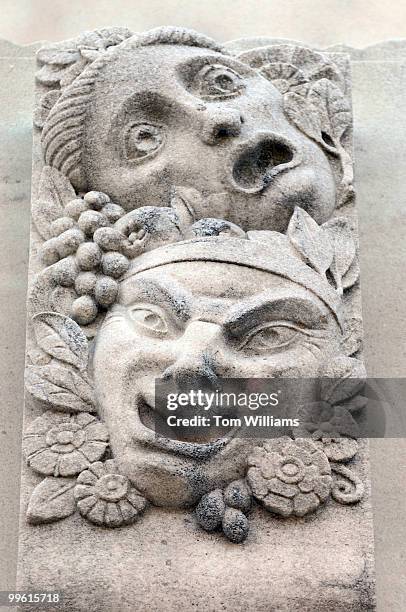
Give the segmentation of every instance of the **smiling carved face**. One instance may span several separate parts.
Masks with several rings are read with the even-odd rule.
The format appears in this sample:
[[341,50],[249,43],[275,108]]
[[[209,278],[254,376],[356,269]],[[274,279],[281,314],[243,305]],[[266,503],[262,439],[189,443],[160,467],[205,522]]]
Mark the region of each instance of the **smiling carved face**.
[[335,205],[335,183],[330,165],[320,147],[295,128],[284,115],[282,96],[272,84],[257,72],[234,58],[203,48],[163,44],[134,48],[124,45],[116,56],[101,69],[87,116],[83,156],[83,169],[89,187],[109,194],[110,198],[128,210],[146,205],[167,206],[174,186],[193,187],[204,196],[196,211],[196,218],[222,217],[245,228],[285,230],[294,207],[299,206],[311,214],[318,224],[328,219]]
[[158,505],[183,506],[194,503],[203,493],[240,477],[243,473],[247,454],[259,440],[234,437],[220,442],[210,428],[204,440],[157,438],[150,427],[153,418],[157,418],[154,395],[156,378],[177,381],[229,378],[317,377],[322,366],[339,353],[339,332],[335,316],[320,299],[300,285],[268,272],[217,262],[182,262],[168,264],[132,276],[121,283],[118,303],[111,308],[96,338],[93,365],[96,394],[101,415],[109,430],[113,454],[122,471],[149,500]]

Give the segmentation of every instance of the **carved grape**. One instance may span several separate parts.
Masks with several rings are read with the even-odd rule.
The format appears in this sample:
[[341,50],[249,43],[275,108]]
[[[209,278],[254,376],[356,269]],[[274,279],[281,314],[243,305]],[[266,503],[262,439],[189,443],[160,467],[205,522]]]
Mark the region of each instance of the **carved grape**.
[[82,325],[86,325],[94,321],[98,313],[98,309],[96,304],[92,297],[87,295],[83,295],[75,300],[72,305],[72,318],[78,323]]
[[123,255],[119,253],[113,252],[108,252],[103,255],[101,261],[103,273],[116,279],[123,275],[129,268],[129,260]]
[[118,283],[113,279],[107,276],[103,276],[98,278],[95,285],[95,297],[98,304],[104,307],[107,307],[114,303],[118,292]]
[[89,205],[82,199],[78,198],[71,201],[66,205],[65,210],[66,214],[74,220],[77,221],[83,212],[89,209]]
[[87,210],[82,213],[79,218],[78,223],[80,229],[88,236],[92,236],[97,229],[108,225],[108,219],[101,213],[97,211],[93,210]]
[[83,272],[79,273],[75,281],[75,290],[78,295],[93,295],[97,279],[97,275],[92,272]]
[[92,270],[98,266],[101,260],[102,253],[98,245],[93,242],[87,242],[80,245],[77,251],[76,256],[79,267],[84,271],[88,271]]
[[91,191],[86,193],[84,197],[85,202],[93,209],[98,211],[102,209],[104,205],[111,201],[108,195],[102,192],[95,191]]

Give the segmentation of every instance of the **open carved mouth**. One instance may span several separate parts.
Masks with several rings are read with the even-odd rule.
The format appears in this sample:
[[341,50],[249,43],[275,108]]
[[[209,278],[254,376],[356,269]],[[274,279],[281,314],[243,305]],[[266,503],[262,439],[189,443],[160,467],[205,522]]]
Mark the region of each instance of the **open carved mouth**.
[[239,148],[237,157],[234,161],[232,171],[232,181],[235,188],[246,193],[257,193],[262,191],[271,183],[274,176],[282,171],[295,166],[300,162],[298,153],[294,145],[289,141],[281,136],[269,133],[259,135],[252,141],[242,144]]
[[[140,429],[144,430],[137,432],[142,436],[136,441],[157,447],[168,452],[173,452],[196,459],[206,459],[220,451],[234,436],[239,428],[233,427],[216,427],[211,425],[207,426],[181,426],[171,427],[167,424],[166,417],[155,410],[143,399],[137,402],[137,413]],[[184,414],[178,418],[186,418]]]

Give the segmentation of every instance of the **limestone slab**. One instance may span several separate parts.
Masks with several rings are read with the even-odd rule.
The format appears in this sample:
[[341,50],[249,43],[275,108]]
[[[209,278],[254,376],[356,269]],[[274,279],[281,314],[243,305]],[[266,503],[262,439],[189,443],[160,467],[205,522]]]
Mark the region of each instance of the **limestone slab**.
[[[390,184],[390,180],[391,172],[397,167],[393,164],[386,165],[384,172],[380,164],[380,159],[379,156],[373,166],[374,172],[369,171],[369,166],[366,167],[366,172],[364,176],[366,185],[367,180],[386,181]],[[389,69],[394,69],[395,79],[394,77],[395,91],[400,91],[396,85],[401,74],[398,70],[398,66],[385,64],[382,68],[382,72],[376,73],[375,71],[376,65],[371,68],[371,72],[365,80],[365,83],[370,82],[375,78],[377,83],[382,77],[387,84],[386,76]],[[393,145],[399,142],[399,146],[402,147],[401,140],[402,131],[399,129],[394,129],[386,141],[385,139],[387,132],[382,133],[380,141],[382,143],[387,143],[387,147],[385,155],[384,154],[385,159],[389,159],[391,154],[393,155]],[[391,357],[393,353],[392,349],[398,345],[397,342],[393,342],[386,344],[384,340],[383,340],[375,345],[381,349],[376,349],[375,357],[370,354],[370,364],[379,363],[380,355],[380,351],[388,345],[388,350],[386,360],[389,368]],[[375,300],[375,294],[373,300],[368,300],[365,307],[365,301],[364,304],[364,312],[370,313],[372,318],[377,308],[382,309],[380,313],[388,314],[387,301],[383,299],[383,293],[382,295],[382,300]],[[376,125],[375,120],[368,123],[365,117],[363,136],[360,135],[360,139],[364,138],[367,134],[371,134],[371,141],[372,143],[374,130],[376,129]],[[386,600],[385,609],[387,609],[390,604],[393,609],[401,609],[401,602],[399,592],[396,593],[396,602],[392,599]],[[380,112],[379,118],[382,123],[384,122],[384,111],[393,112],[394,108],[390,105],[390,96],[388,96],[388,100],[385,101],[385,106],[380,107],[381,111]],[[370,152],[377,150],[373,147],[359,147],[358,153],[360,161],[362,162]],[[385,520],[379,530],[379,537],[378,542],[382,546],[384,546],[382,531],[389,528],[388,524]],[[391,199],[391,191],[389,188],[386,192],[387,197],[385,202],[389,203],[393,202],[394,208],[399,201],[396,196],[396,198]],[[390,261],[396,270],[400,269],[398,263],[399,259],[392,259],[396,252],[396,257],[400,257],[400,252],[398,249],[392,256]],[[370,242],[368,244],[369,248],[367,253],[371,255],[369,261],[373,270],[377,260],[372,258],[373,252]],[[363,190],[360,202],[362,213],[364,201],[366,203],[368,199],[367,189]],[[382,567],[378,574],[381,578],[383,588],[389,589],[389,583],[388,580],[385,586],[384,581],[384,568]],[[363,283],[365,292],[365,287],[371,287],[372,292],[376,284],[371,274],[371,283]],[[379,241],[375,241],[373,244],[373,248],[383,247],[384,243],[381,236]],[[360,97],[356,99],[355,111],[357,117],[357,108],[359,109],[363,99]],[[377,86],[376,90],[382,93],[383,97],[387,93],[383,88],[378,85]],[[386,276],[385,273],[385,269],[383,266],[382,271],[382,276],[378,284],[382,282]],[[396,359],[397,368],[401,368],[397,371],[402,371],[402,362]],[[361,162],[358,168],[358,175],[363,171],[363,165]],[[387,292],[393,294],[393,286],[389,284]],[[368,350],[375,344],[371,341],[366,343]],[[396,584],[396,572],[390,572],[395,583]],[[388,550],[382,551],[391,559],[391,553]],[[390,118],[390,124],[395,126],[393,115]],[[380,212],[379,210],[376,223],[379,225],[380,220]],[[375,98],[377,106],[380,104],[380,98]],[[399,97],[399,103],[394,107],[402,109],[399,105],[401,100]],[[366,224],[369,216],[365,215],[364,222]],[[388,598],[395,593],[391,592],[386,594]],[[386,457],[390,456],[390,449],[388,449]],[[394,241],[392,237],[389,243],[393,244]],[[380,464],[381,470],[383,466],[382,461]],[[383,482],[389,483],[388,478]],[[397,542],[395,543],[398,545],[399,539],[396,538]],[[357,143],[357,132],[356,130],[356,145]],[[401,185],[400,180],[396,185]],[[390,311],[395,315],[396,311]],[[367,239],[367,235],[365,233],[365,239]],[[378,294],[379,299],[382,294]],[[369,333],[369,329],[367,327],[367,333]],[[382,498],[377,500],[382,502]],[[360,66],[359,70],[364,69]],[[355,79],[355,83],[357,83],[357,79]],[[394,608],[397,604],[398,608]],[[395,454],[398,454],[398,449]],[[379,155],[378,151],[375,152]],[[361,251],[361,257],[363,252]],[[386,445],[388,447],[388,441]]]

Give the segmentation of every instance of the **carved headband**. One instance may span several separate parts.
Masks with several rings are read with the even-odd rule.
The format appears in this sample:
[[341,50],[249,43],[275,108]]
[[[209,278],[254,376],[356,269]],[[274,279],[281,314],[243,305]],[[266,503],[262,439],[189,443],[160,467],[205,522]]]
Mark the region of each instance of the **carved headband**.
[[332,311],[341,325],[340,308],[341,301],[338,294],[323,276],[300,260],[290,247],[289,242],[284,235],[269,231],[247,232],[247,240],[239,237],[220,236],[200,237],[167,245],[141,255],[133,260],[129,269],[120,280],[125,280],[136,274],[168,264],[192,261],[202,261],[235,264],[275,274],[288,279],[305,287],[318,296]]

